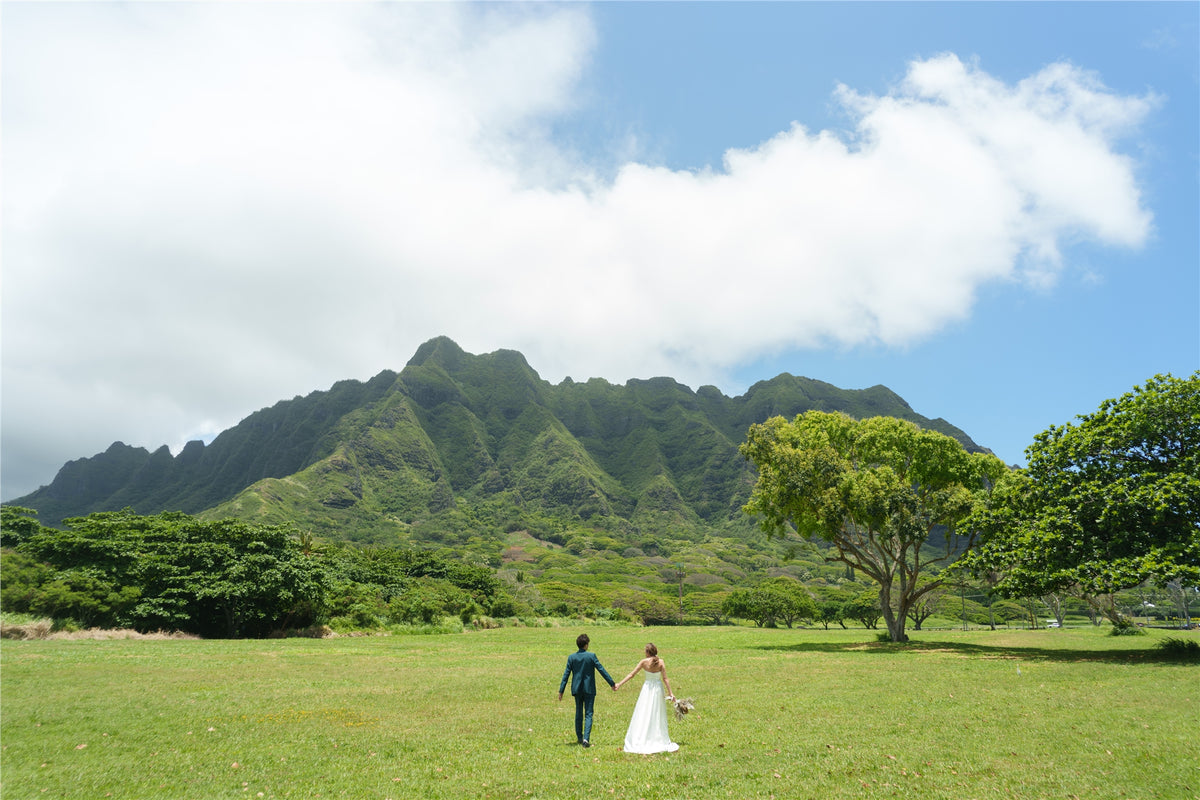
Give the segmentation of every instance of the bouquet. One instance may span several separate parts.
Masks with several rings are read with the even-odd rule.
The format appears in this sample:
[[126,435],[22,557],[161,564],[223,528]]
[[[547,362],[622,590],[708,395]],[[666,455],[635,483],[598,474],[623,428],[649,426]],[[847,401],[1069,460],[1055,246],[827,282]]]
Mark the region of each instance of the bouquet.
[[669,697],[668,702],[672,703],[674,708],[676,719],[682,719],[695,708],[693,698],[685,698]]

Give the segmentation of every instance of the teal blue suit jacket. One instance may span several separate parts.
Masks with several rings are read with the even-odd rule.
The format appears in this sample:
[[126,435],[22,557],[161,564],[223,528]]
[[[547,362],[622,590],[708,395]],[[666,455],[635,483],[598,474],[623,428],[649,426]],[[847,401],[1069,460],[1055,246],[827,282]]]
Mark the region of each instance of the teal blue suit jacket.
[[596,695],[595,673],[597,669],[610,686],[615,686],[615,683],[600,662],[596,655],[585,650],[580,650],[568,656],[559,690],[560,696],[564,691],[569,677],[571,677],[571,695]]

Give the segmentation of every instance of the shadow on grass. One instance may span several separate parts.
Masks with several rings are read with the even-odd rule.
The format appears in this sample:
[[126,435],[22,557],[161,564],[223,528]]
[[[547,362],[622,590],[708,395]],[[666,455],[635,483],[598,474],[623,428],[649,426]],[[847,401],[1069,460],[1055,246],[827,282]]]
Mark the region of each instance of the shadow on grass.
[[1035,661],[1081,662],[1102,662],[1128,664],[1148,663],[1180,664],[1200,667],[1200,660],[1165,652],[1159,648],[1090,650],[1042,647],[1026,647],[929,640],[912,640],[906,643],[876,642],[807,642],[790,645],[762,645],[755,648],[768,651],[850,653],[867,655],[884,654],[954,653],[973,657]]

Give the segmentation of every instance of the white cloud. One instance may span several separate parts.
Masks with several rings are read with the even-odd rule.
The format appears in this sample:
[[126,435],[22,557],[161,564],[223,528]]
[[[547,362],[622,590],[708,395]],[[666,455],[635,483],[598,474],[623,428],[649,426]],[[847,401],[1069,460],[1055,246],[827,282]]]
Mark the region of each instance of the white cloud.
[[475,353],[516,347],[548,378],[669,374],[694,385],[717,381],[738,363],[785,346],[909,345],[968,315],[979,287],[996,280],[1054,281],[1063,243],[1083,238],[1124,246],[1139,246],[1150,232],[1131,161],[1115,148],[1149,111],[1155,99],[1116,95],[1083,69],[1059,63],[1011,86],[950,55],[913,63],[904,82],[884,97],[837,92],[856,130],[852,140],[796,125],[755,148],[728,151],[722,170],[696,173],[627,162],[610,182],[547,139],[548,122],[570,110],[595,37],[585,8],[430,5],[48,4],[6,8],[4,35],[4,497],[32,489],[49,468],[121,440],[151,446],[230,423],[263,404],[404,363],[421,341],[444,332]]

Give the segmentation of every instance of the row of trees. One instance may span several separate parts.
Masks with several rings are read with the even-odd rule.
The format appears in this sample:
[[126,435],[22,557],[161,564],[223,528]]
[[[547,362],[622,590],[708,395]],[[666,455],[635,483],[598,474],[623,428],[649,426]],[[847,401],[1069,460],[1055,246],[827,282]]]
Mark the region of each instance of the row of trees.
[[831,623],[846,628],[846,621],[858,622],[867,628],[876,628],[882,615],[877,593],[869,590],[841,599],[815,598],[796,580],[782,577],[766,581],[751,589],[739,589],[727,594],[721,608],[727,616],[750,620],[760,627],[776,627],[782,624],[789,628],[798,623],[820,624],[827,629]]
[[431,552],[329,545],[317,547],[313,540],[286,527],[257,525],[234,520],[205,521],[177,512],[142,517],[129,511],[99,513],[67,520],[64,530],[42,527],[26,508],[0,508],[0,569],[3,575],[0,601],[6,611],[26,612],[74,622],[85,627],[127,627],[142,631],[179,630],[210,637],[261,637],[278,630],[303,628],[317,623],[342,622],[350,627],[371,627],[382,622],[431,622],[445,614],[511,613],[512,602],[490,568],[442,559]]
[[[825,586],[809,587],[787,576],[767,579],[751,589],[736,589],[715,599],[720,612],[709,621],[718,624],[729,618],[747,619],[759,627],[791,627],[795,624],[849,627],[854,622],[871,629],[877,628],[883,616],[877,591],[872,588],[857,592]],[[936,616],[943,621],[995,628],[1015,624],[1039,627],[1051,623],[1064,626],[1068,617],[1084,617],[1094,625],[1099,625],[1103,615],[1081,598],[1055,593],[1039,597],[1005,598],[994,586],[943,582],[939,587],[926,593],[908,609],[907,620],[918,631],[929,618]],[[1116,605],[1125,616],[1171,626],[1190,626],[1192,610],[1200,598],[1195,587],[1185,590],[1173,583],[1162,588],[1147,584],[1116,594]]]
[[1115,600],[1116,592],[1150,581],[1166,586],[1195,586],[1200,579],[1200,372],[1185,380],[1161,375],[1073,423],[1049,428],[1026,451],[1028,468],[1010,470],[991,454],[968,453],[956,440],[897,419],[880,417],[856,421],[843,414],[807,412],[790,421],[778,416],[751,428],[740,452],[758,468],[757,484],[746,507],[770,536],[797,535],[833,545],[829,559],[842,562],[877,582],[880,608],[893,641],[905,641],[909,613],[947,582],[973,576],[1003,596],[1018,598],[1065,594],[1082,598],[1120,627],[1130,625]]

